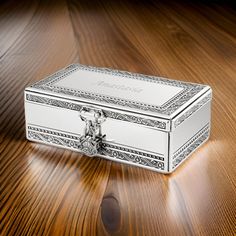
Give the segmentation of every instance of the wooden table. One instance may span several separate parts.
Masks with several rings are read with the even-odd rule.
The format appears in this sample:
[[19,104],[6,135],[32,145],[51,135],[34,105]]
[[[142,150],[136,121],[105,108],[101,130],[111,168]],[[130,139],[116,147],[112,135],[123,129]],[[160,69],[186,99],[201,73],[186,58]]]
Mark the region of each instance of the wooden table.
[[[153,235],[231,235],[235,234],[236,200],[236,76],[236,10],[228,3],[209,4],[159,1],[101,1],[81,1],[6,1],[0,5],[0,187],[0,235]],[[164,175],[143,169],[96,158],[90,158],[78,153],[27,141],[25,137],[23,91],[25,86],[73,62],[114,68],[147,74],[164,76],[180,80],[209,84],[213,88],[212,129],[210,140],[196,152],[172,175]]]

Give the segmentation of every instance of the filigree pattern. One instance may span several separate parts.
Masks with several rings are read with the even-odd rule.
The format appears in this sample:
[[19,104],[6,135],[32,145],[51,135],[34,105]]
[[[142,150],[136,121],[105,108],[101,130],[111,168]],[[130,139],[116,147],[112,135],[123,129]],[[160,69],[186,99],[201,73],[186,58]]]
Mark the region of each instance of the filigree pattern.
[[[102,109],[105,115],[105,116],[113,119],[125,121],[129,122],[143,125],[157,128],[162,130],[166,130],[167,126],[166,121],[160,121],[156,119],[151,119],[143,118],[138,116],[130,115],[122,113]],[[72,102],[59,100],[52,98],[48,98],[35,95],[27,94],[26,95],[26,100],[34,102],[62,108],[78,111],[80,111],[82,107],[83,106]]]
[[174,122],[174,126],[175,128],[180,125],[180,124],[184,122],[184,120],[185,120],[198,110],[204,105],[211,99],[211,94],[210,94],[205,97],[189,110],[187,111],[182,115]]
[[40,96],[33,95],[29,94],[26,94],[26,100],[47,105],[63,108],[78,111],[80,111],[82,107],[83,106],[72,102],[59,100],[52,98],[48,98]]
[[49,134],[40,133],[34,132],[29,130],[28,133],[28,137],[31,139],[38,141],[42,141],[46,143],[59,145],[66,148],[71,148],[76,150],[80,149],[81,145],[80,140],[74,141],[76,140],[72,140],[65,138],[63,138],[59,136],[53,136]]
[[75,135],[77,136],[69,134],[56,131],[42,128],[32,126],[28,126],[28,130],[44,133],[50,135],[60,136],[60,137],[72,139],[76,140],[80,140],[81,136],[82,135]]
[[[78,64],[74,64],[48,77],[44,80],[38,82],[32,85],[31,87],[62,94],[84,98],[90,100],[116,105],[138,109],[140,110],[169,115],[171,114],[187,101],[195,95],[206,86],[195,84],[182,82],[154,76],[149,76],[141,74],[127,72],[125,71],[113,70],[106,68],[98,68],[90,66],[86,66]],[[123,78],[127,78],[146,81],[148,82],[157,83],[179,87],[184,89],[161,106],[156,106],[149,104],[142,103],[125,99],[121,99],[116,97],[107,96],[100,94],[93,93],[71,89],[63,87],[55,86],[54,84],[68,75],[78,70],[82,70],[93,71],[99,73],[112,75],[119,76]]]
[[179,149],[176,151],[173,157],[172,168],[174,168],[178,165],[192,152],[202,143],[208,138],[210,130],[209,128],[209,124],[208,124],[195,135],[185,144]]
[[107,156],[111,157],[115,159],[124,161],[128,163],[134,163],[139,165],[146,166],[162,170],[164,170],[164,162],[161,162],[159,161],[146,158],[132,154],[123,152],[123,153],[117,150],[107,149],[103,149],[105,150],[101,150],[101,154]]
[[[150,154],[130,149],[119,146],[103,143],[99,152],[100,155],[108,156],[114,159],[125,161],[128,163],[131,162],[136,164],[150,167],[162,170],[164,170],[164,158]],[[67,148],[73,149],[77,151],[84,151],[88,152],[86,144],[82,143],[81,136],[77,136],[66,134],[56,131],[30,126],[28,126],[28,138],[37,141],[41,141],[45,143],[58,145],[62,147]],[[89,146],[91,153],[93,152]]]
[[148,158],[155,159],[159,160],[164,161],[164,158],[162,154],[157,155],[149,154],[151,153],[146,153],[138,151],[131,149],[125,148],[120,146],[114,145],[107,143],[103,143],[102,146],[105,149],[109,148],[110,149],[114,149],[123,151],[131,153],[138,155],[144,156]]

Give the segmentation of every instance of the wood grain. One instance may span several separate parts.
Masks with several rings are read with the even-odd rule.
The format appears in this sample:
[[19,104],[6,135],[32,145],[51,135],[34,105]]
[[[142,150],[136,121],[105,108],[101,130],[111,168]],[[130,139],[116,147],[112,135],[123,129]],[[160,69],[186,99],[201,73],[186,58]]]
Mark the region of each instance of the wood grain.
[[[228,1],[223,3],[219,1],[204,4],[200,2],[152,1],[57,1],[7,1],[0,4],[0,235],[162,235],[236,235],[236,91],[236,7]],[[90,158],[78,153],[29,142],[25,138],[23,95],[24,87],[73,62],[102,66],[142,73],[164,76],[180,80],[209,84],[213,88],[212,129],[210,140],[187,161],[171,175],[164,175],[142,169],[97,158]]]

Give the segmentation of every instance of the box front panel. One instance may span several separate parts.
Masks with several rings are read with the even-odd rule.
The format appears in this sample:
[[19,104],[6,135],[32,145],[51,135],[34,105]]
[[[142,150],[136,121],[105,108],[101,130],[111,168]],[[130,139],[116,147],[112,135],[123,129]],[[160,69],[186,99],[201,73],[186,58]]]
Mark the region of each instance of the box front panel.
[[[136,165],[163,172],[168,172],[168,133],[166,132],[160,131],[152,127],[149,127],[132,122],[118,120],[107,117],[104,123],[101,124],[102,134],[106,135],[98,155],[109,159]],[[81,120],[79,111],[67,109],[52,103],[45,104],[26,100],[25,107],[27,138],[30,140],[41,142],[66,148],[78,151],[80,151],[80,144],[81,138],[84,134],[86,126],[84,121]],[[57,98],[57,101],[62,103],[66,102],[65,100]],[[43,99],[50,99],[46,96],[42,96]]]

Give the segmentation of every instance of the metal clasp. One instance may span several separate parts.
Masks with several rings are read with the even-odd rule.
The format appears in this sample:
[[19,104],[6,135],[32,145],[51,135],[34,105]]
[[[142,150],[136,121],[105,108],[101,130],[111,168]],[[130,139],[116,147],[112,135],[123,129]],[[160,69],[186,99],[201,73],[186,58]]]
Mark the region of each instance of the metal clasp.
[[83,152],[89,156],[93,156],[97,154],[98,154],[99,150],[101,147],[102,141],[105,137],[106,136],[102,134],[101,128],[101,124],[106,120],[106,118],[102,110],[100,109],[95,108],[91,107],[82,107],[80,111],[80,119],[86,123],[84,131],[84,136],[83,134],[80,140],[82,153]]

